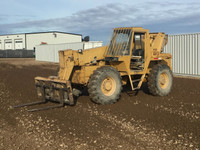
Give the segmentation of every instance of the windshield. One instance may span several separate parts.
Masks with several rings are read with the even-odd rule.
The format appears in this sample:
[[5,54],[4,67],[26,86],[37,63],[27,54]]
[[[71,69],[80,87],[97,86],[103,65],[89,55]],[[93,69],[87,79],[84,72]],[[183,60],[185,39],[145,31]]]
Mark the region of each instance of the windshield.
[[114,30],[110,43],[107,50],[107,55],[117,56],[124,55],[129,55],[130,53],[130,47],[132,34],[132,30],[128,29],[124,29],[122,30]]

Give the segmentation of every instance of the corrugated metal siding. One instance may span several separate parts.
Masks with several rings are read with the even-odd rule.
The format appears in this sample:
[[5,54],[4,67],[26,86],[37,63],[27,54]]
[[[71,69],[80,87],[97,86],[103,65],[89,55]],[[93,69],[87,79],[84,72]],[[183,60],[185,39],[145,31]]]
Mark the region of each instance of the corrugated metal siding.
[[200,75],[200,46],[199,48],[200,40],[200,33],[195,33],[197,34],[189,34],[173,35],[169,35],[168,38],[168,44],[165,46],[164,51],[164,52],[173,54],[172,55],[172,62],[173,72],[177,74],[190,75]]
[[100,41],[98,42],[85,42],[84,45],[84,49],[88,49],[96,47],[101,47],[103,44],[104,43]]
[[74,50],[83,49],[83,43],[81,42],[79,43],[74,43],[60,44],[44,45],[40,45],[36,46],[36,50],[35,54],[36,56],[36,60],[41,61],[55,62],[59,62],[59,58],[58,51],[63,50],[70,49]]
[[[40,45],[36,46],[36,53],[35,51],[36,60],[41,61],[55,62],[59,62],[59,57],[58,52],[61,50],[65,50],[70,49],[75,50],[82,49],[86,49],[91,48],[98,47],[102,46],[103,43],[101,42],[79,42],[75,43],[70,43],[60,44]],[[87,46],[86,47],[83,45],[87,44]]]

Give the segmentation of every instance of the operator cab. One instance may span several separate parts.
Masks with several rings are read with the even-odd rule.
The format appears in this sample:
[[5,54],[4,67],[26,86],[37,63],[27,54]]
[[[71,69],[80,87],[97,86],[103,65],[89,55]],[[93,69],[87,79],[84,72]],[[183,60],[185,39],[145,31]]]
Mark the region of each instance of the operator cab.
[[145,34],[143,33],[135,33],[133,39],[133,44],[134,44],[131,56],[130,68],[133,70],[143,70],[144,68],[144,57],[145,41]]
[[146,31],[145,29],[138,27],[134,28],[118,28],[114,29],[110,42],[106,51],[105,60],[110,64],[112,63],[113,64],[117,62],[125,63],[125,66],[129,66],[129,69],[132,71],[142,71],[144,70],[145,58],[145,46],[147,29]]

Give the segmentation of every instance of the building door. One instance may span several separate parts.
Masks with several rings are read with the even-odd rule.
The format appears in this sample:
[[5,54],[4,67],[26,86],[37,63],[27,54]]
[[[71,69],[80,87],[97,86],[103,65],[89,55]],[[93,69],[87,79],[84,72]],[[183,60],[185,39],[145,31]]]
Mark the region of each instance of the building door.
[[22,39],[17,39],[19,40],[15,40],[15,49],[23,49],[23,43]]
[[0,40],[0,50],[2,50],[2,44]]
[[11,51],[12,47],[12,40],[5,40],[5,49],[8,50],[10,49]]

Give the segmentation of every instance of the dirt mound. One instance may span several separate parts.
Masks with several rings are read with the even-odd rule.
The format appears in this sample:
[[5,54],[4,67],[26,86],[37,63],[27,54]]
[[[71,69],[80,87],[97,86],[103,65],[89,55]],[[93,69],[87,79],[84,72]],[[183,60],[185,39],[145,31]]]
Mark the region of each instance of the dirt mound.
[[199,140],[200,136],[200,103],[199,99],[200,93],[200,80],[183,78],[175,78],[172,92],[169,96],[163,97],[157,97],[149,95],[145,83],[139,93],[129,92],[125,88],[122,94],[120,101],[112,105],[97,105],[91,102],[88,96],[84,95],[78,98],[78,101],[75,107],[67,106],[62,108],[31,113],[26,111],[28,108],[13,109],[12,106],[18,104],[36,101],[38,100],[34,84],[34,76],[44,76],[54,75],[58,65],[46,64],[41,65],[36,64],[28,65],[22,65],[14,64],[4,61],[0,66],[0,103],[0,149],[134,149],[149,148],[156,149],[160,148],[167,149],[189,149],[198,149],[200,144]]

